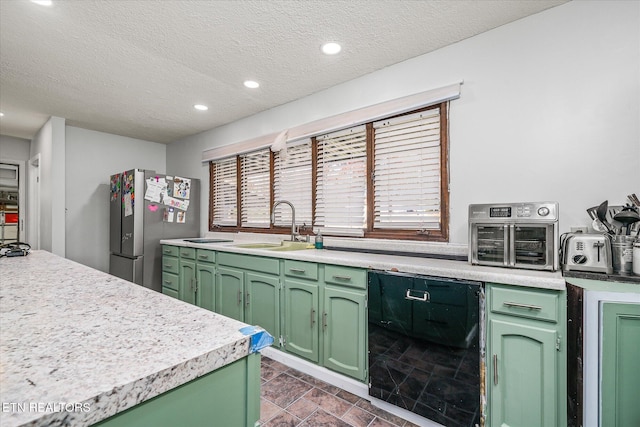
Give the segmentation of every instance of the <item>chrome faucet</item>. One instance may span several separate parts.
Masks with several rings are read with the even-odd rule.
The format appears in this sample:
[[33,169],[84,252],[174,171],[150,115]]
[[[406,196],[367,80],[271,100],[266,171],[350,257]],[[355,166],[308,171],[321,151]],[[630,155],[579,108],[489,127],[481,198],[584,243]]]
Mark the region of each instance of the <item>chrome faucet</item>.
[[295,209],[292,203],[285,200],[281,200],[274,203],[272,208],[271,215],[271,224],[275,224],[275,210],[277,206],[283,203],[289,205],[291,209],[292,213],[291,232],[291,242],[296,241],[296,237],[297,233],[295,223]]

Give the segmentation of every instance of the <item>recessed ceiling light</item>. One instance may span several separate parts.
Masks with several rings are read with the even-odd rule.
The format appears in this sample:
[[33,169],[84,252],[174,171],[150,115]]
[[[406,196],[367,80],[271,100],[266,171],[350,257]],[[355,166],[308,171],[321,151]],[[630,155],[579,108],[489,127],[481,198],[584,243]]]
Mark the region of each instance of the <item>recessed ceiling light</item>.
[[244,82],[244,86],[248,88],[254,89],[259,87],[260,86],[258,82],[250,80],[248,80]]
[[3,117],[4,115],[4,113],[0,112],[0,117]]
[[39,4],[37,5],[47,6],[51,6],[52,4],[52,0],[30,0],[34,3]]
[[201,104],[195,104],[193,107],[198,110],[202,111],[206,111],[208,110],[208,106]]
[[324,44],[321,48],[323,52],[324,53],[328,55],[333,55],[338,53],[341,51],[341,47],[338,43],[331,42]]

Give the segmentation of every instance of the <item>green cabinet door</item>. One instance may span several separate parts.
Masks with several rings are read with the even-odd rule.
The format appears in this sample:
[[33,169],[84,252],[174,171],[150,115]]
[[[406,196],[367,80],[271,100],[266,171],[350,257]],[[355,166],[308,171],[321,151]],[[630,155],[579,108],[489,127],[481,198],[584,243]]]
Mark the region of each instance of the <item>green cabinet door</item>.
[[557,426],[558,400],[559,396],[556,378],[558,374],[556,348],[556,332],[552,325],[548,328],[501,320],[491,319],[489,323],[490,343],[490,351],[488,363],[490,364],[488,382],[489,388],[490,426],[501,427],[536,426],[552,427]]
[[195,261],[191,261],[180,259],[179,266],[179,299],[192,304],[196,304],[196,265]]
[[245,316],[244,321],[249,324],[260,326],[268,332],[274,337],[280,337],[280,282],[278,276],[274,276],[250,272],[245,272]]
[[285,316],[285,350],[316,363],[319,361],[319,328],[318,324],[319,312],[319,290],[318,285],[314,282],[305,282],[297,280],[285,279]]
[[243,271],[235,268],[220,266],[218,268],[216,292],[216,312],[240,321],[244,321],[244,273]]
[[638,391],[640,386],[640,365],[638,361],[638,355],[640,348],[640,304],[624,303],[603,303],[603,308],[601,378],[601,425],[615,427],[640,426],[640,400]]
[[324,291],[323,312],[321,321],[323,332],[323,366],[361,380],[366,379],[365,364],[366,348],[365,307],[366,295],[364,291],[346,290],[327,286]]
[[197,287],[197,306],[207,309],[211,311],[215,311],[215,287],[216,289],[215,265],[208,263],[202,263],[198,262],[196,267]]

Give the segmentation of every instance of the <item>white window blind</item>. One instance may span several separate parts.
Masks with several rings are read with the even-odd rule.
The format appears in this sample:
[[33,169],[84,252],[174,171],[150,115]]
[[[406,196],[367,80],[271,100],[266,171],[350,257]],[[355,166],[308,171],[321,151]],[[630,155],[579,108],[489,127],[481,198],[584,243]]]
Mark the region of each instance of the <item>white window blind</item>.
[[374,123],[374,229],[405,229],[409,230],[430,229],[438,229],[440,224],[441,195],[440,190],[441,179],[440,172],[440,113],[439,108],[426,111]]
[[[306,139],[301,142],[290,146],[274,155],[274,201],[286,200],[294,205],[296,213],[295,217],[296,225],[311,227],[312,223],[312,151],[310,139]],[[291,209],[285,205],[280,205],[275,211],[275,225],[282,226],[291,226]]]
[[254,152],[245,154],[240,156],[241,168],[241,187],[242,201],[241,226],[246,227],[256,227],[269,228],[270,222],[270,150],[267,148]]
[[220,226],[237,226],[237,177],[236,158],[234,158],[214,162],[213,173],[213,213],[212,224]]
[[363,230],[366,225],[366,127],[363,125],[328,134],[317,138],[317,152],[316,209],[315,226],[322,227],[333,232],[341,230]]

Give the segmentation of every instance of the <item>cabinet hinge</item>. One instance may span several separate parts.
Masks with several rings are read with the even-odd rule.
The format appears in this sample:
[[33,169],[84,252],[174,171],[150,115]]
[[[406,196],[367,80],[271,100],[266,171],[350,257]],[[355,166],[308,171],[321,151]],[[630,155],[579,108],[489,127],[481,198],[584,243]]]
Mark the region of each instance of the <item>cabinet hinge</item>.
[[561,338],[558,336],[556,339],[556,350],[559,351],[561,350]]
[[286,342],[285,337],[281,335],[279,338],[279,343],[280,347],[284,347]]

